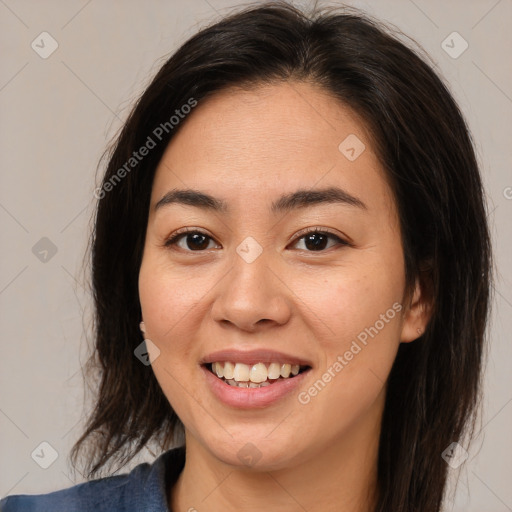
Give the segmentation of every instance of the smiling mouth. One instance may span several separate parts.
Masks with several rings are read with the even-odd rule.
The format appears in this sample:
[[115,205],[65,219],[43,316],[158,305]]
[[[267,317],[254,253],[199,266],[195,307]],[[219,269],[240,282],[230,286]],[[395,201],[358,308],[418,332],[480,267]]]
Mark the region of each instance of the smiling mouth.
[[312,368],[309,366],[294,365],[286,363],[258,363],[251,365],[227,361],[225,362],[218,362],[208,363],[204,365],[207,369],[221,380],[230,386],[242,388],[259,388],[269,386],[277,382],[292,379],[298,375]]

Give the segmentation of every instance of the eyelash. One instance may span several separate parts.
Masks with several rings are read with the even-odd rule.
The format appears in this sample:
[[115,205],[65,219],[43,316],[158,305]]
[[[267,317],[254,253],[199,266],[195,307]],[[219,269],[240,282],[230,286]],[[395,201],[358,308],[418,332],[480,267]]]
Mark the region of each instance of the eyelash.
[[[351,246],[351,244],[337,235],[327,230],[319,228],[316,228],[305,231],[301,231],[298,235],[291,243],[296,243],[300,240],[311,234],[320,234],[325,235],[336,240],[340,246]],[[178,240],[188,234],[201,234],[213,240],[207,233],[196,229],[184,228],[179,230],[164,242],[164,247],[169,248],[172,246],[177,244]],[[318,251],[305,251],[310,253],[321,252],[325,252],[332,247]],[[184,250],[187,252],[196,253],[205,252],[205,250],[192,251],[190,250]]]

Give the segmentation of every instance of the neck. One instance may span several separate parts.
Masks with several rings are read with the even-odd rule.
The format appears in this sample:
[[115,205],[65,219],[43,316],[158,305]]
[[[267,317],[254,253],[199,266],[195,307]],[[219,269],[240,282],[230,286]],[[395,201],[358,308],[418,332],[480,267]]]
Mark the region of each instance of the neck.
[[232,466],[221,461],[188,434],[186,445],[186,460],[184,468],[173,488],[169,490],[169,504],[173,512],[208,510],[212,512],[224,512],[228,510],[243,510],[247,512],[259,512],[271,508],[273,512],[293,512],[304,510],[311,512],[370,512],[374,510],[377,485],[377,466],[381,416],[381,407],[351,427],[350,432],[344,432],[343,437],[334,441],[293,467],[269,471],[260,471]]

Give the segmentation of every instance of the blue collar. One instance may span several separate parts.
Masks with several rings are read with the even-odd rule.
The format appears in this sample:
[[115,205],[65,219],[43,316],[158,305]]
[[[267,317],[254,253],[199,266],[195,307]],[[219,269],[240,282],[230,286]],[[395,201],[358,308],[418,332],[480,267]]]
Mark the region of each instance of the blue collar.
[[177,480],[184,466],[185,460],[185,447],[179,447],[164,452],[151,463],[141,463],[128,473],[102,478],[82,483],[69,488],[44,494],[34,495],[25,494],[8,496],[0,501],[0,512],[9,512],[127,512],[170,512],[167,502],[167,491]]

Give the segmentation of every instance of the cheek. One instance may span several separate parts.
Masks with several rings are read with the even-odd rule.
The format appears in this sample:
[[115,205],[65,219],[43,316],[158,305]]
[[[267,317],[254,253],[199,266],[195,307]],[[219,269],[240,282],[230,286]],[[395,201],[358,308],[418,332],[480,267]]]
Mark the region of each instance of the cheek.
[[145,322],[148,335],[163,345],[163,350],[168,349],[171,342],[174,351],[180,347],[180,340],[187,339],[183,334],[191,324],[199,312],[204,294],[209,288],[208,276],[205,276],[206,282],[201,276],[190,270],[177,271],[169,267],[167,263],[160,258],[149,255],[142,262],[139,278],[139,293],[143,317]]
[[208,288],[198,286],[197,277],[191,278],[191,272],[173,272],[159,258],[148,255],[142,262],[139,277],[139,295],[147,336],[159,349],[159,356],[152,362],[151,367],[162,390],[173,408],[183,422],[188,425],[194,425],[197,420],[194,416],[195,407],[201,410],[203,397],[195,393],[190,383],[190,373],[197,370],[198,350],[194,337],[197,330],[202,298]]
[[316,317],[322,320],[316,334],[323,356],[318,373],[319,379],[308,388],[302,390],[301,403],[323,419],[321,423],[327,425],[343,425],[355,420],[373,403],[382,391],[397,353],[402,321],[402,295],[404,280],[399,255],[393,263],[382,258],[361,258],[360,263],[331,273],[328,279],[321,280],[322,285],[314,288],[303,283],[302,290],[304,302],[314,314],[308,313],[311,318]]
[[320,278],[317,274],[314,279],[302,277],[295,280],[294,293],[301,299],[298,304],[303,303],[302,316],[309,319],[310,326],[323,345],[323,349],[332,354],[341,351],[360,335],[360,339],[364,340],[366,329],[375,326],[384,339],[398,339],[400,324],[400,314],[403,286],[403,276],[398,264],[393,268],[387,265],[368,262],[368,258],[361,258],[360,263],[330,270]]

